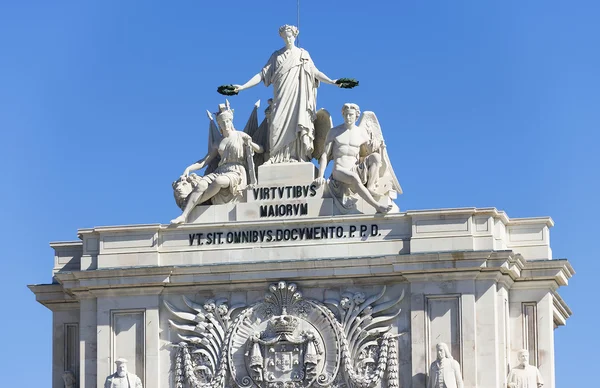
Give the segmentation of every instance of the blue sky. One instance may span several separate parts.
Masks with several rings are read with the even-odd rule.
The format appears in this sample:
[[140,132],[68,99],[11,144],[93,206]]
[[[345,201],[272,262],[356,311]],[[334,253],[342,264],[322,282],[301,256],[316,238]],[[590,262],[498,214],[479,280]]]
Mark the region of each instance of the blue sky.
[[[302,0],[299,45],[309,50],[318,68],[332,78],[352,77],[361,81],[358,89],[344,90],[325,85],[319,90],[318,105],[332,112],[335,123],[340,123],[339,109],[344,102],[357,102],[363,110],[375,111],[382,125],[396,173],[405,192],[398,200],[401,209],[496,206],[511,217],[552,216],[557,225],[550,231],[554,258],[568,258],[578,273],[561,293],[575,314],[556,334],[556,386],[589,386],[588,374],[580,373],[582,360],[594,359],[600,344],[597,336],[598,304],[591,287],[600,269],[596,251],[597,208],[600,130],[600,4],[596,1],[365,1]],[[26,386],[50,387],[51,356],[51,312],[37,304],[25,284],[50,282],[53,256],[49,241],[74,240],[78,228],[106,225],[167,222],[178,213],[169,184],[190,164],[206,153],[206,109],[214,110],[223,98],[215,92],[217,85],[244,82],[261,69],[271,53],[283,45],[276,32],[279,25],[296,22],[296,0],[258,3],[247,1],[210,2],[96,1],[0,1],[0,200],[3,276],[3,318],[0,322],[4,351],[0,352],[0,372],[27,376]],[[240,128],[257,98],[265,102],[272,91],[259,85],[231,99]]]

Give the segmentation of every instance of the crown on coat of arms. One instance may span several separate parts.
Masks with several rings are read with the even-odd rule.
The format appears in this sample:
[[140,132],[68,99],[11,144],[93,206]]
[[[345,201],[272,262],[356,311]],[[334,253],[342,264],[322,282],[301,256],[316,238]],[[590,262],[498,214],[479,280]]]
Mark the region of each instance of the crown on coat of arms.
[[271,318],[271,324],[276,333],[293,333],[299,325],[299,319],[290,315],[282,315]]

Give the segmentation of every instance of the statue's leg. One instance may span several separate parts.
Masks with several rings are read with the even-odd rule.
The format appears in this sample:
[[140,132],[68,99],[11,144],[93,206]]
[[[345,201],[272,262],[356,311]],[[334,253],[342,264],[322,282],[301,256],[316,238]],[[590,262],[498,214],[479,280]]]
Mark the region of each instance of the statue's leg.
[[229,177],[222,175],[218,176],[213,180],[204,193],[201,200],[205,201],[215,196],[221,189],[229,187],[231,183]]
[[180,224],[186,222],[189,215],[196,205],[201,202],[205,192],[209,186],[206,180],[200,180],[197,186],[194,190],[189,197],[182,213],[180,216],[172,220],[171,219],[171,224]]
[[379,172],[382,162],[381,155],[378,153],[373,153],[368,156],[365,161],[368,167],[368,174],[367,189],[374,195],[381,195],[375,191],[377,184],[379,180]]
[[350,189],[358,194],[368,203],[375,208],[377,212],[382,213],[387,213],[392,209],[392,205],[386,206],[380,205],[374,198],[366,187],[361,181],[358,175],[354,172],[342,169],[336,169],[338,170],[333,170],[332,174],[333,178],[345,184],[349,185]]

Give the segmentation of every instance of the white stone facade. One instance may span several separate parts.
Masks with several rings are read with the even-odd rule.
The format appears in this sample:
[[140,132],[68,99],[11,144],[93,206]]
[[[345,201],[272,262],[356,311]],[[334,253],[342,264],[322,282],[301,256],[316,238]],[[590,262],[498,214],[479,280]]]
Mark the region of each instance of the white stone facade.
[[[460,364],[465,387],[506,387],[509,370],[518,365],[517,352],[524,348],[529,350],[531,364],[537,366],[547,387],[554,387],[554,328],[565,324],[571,312],[557,293],[558,287],[566,285],[574,272],[567,260],[552,258],[549,240],[550,218],[510,219],[505,213],[492,208],[465,208],[402,212],[385,215],[350,215],[185,224],[175,227],[160,224],[104,227],[78,230],[80,241],[52,243],[55,253],[52,284],[30,286],[38,301],[53,311],[53,387],[63,387],[62,372],[72,369],[82,387],[103,386],[106,377],[114,372],[114,361],[121,356],[129,359],[129,370],[142,378],[145,388],[174,387],[174,344],[180,342],[168,321],[172,318],[164,302],[183,308],[182,295],[200,304],[209,299],[227,298],[230,303],[252,304],[261,299],[270,285],[281,280],[295,283],[305,296],[318,301],[340,298],[346,292],[376,295],[385,285],[388,300],[406,294],[399,304],[400,312],[391,323],[393,333],[398,334],[398,383],[400,387],[426,388],[429,367],[435,359],[436,343],[446,342],[453,356]],[[233,205],[213,205],[214,213],[224,214],[221,210]]]

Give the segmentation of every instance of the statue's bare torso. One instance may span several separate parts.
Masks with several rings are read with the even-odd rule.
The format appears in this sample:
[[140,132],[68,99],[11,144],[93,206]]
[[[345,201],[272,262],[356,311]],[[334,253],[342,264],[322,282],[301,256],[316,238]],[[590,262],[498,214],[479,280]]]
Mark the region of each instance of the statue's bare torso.
[[362,145],[368,142],[369,138],[365,130],[355,125],[348,129],[343,125],[334,128],[330,131],[327,146],[329,152],[331,150],[334,163],[333,170],[334,178],[338,179],[336,176],[336,171],[342,171],[347,173],[351,173],[354,167],[358,164],[359,160],[360,149]]

